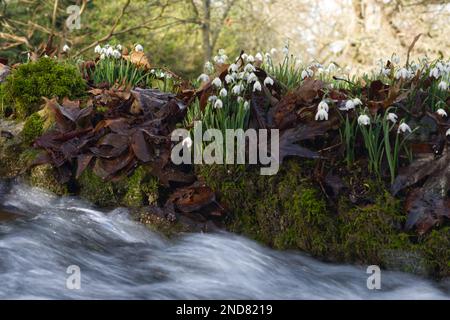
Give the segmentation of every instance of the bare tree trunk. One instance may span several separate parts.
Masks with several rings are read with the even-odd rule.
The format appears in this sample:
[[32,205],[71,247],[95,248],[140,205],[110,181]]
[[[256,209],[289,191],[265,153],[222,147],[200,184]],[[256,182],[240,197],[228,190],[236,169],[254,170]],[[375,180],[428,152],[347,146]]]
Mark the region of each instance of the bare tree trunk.
[[210,36],[211,34],[211,0],[203,0],[203,4],[204,16],[202,24],[202,31],[203,45],[204,57],[205,61],[210,61],[212,56],[212,48]]

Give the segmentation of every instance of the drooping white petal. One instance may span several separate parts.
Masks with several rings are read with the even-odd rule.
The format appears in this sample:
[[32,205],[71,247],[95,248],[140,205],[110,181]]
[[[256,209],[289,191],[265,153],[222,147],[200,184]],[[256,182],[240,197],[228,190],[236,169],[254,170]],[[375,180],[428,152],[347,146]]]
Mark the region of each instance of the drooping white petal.
[[358,121],[357,119],[359,125],[363,125],[365,126],[370,125],[370,120],[369,116],[368,116],[364,114],[363,114],[358,117]]

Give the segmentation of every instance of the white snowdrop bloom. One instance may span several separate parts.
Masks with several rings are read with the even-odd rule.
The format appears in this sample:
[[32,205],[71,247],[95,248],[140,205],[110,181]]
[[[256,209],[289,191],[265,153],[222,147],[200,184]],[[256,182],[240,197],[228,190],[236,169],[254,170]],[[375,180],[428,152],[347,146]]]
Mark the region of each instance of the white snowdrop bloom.
[[450,130],[449,128],[446,132],[446,136],[450,136]]
[[334,63],[330,63],[328,67],[327,66],[327,71],[330,73],[332,73],[336,71],[337,67]]
[[200,75],[197,80],[203,82],[207,82],[211,79],[210,78],[207,74],[204,73]]
[[106,52],[106,56],[108,57],[112,57],[114,54],[114,49],[111,47],[109,47]]
[[402,68],[398,70],[395,77],[397,78],[395,79],[409,79],[411,77],[411,73],[406,68]]
[[249,74],[247,78],[247,82],[250,83],[252,83],[258,80],[258,78],[253,72]]
[[445,110],[441,108],[440,107],[437,111],[436,109],[436,113],[440,116],[443,117],[447,117],[447,114]]
[[392,57],[392,62],[396,64],[399,64],[400,62],[400,57],[396,54],[395,53]]
[[208,98],[208,102],[215,102],[217,100],[217,96],[213,95]]
[[[155,74],[155,69],[151,69],[150,72],[151,74]],[[204,74],[200,75],[199,79],[202,75],[203,75]],[[208,79],[207,81],[209,81],[209,76]]]
[[274,80],[272,78],[268,77],[266,77],[266,79],[264,81],[264,85],[266,86],[270,85],[273,86],[274,84]]
[[356,107],[357,106],[362,105],[362,101],[358,98],[354,98],[352,101]]
[[400,124],[398,129],[398,133],[412,132],[412,131],[408,124],[407,124],[403,122],[403,123]]
[[327,111],[323,109],[319,109],[316,114],[315,116],[315,120],[317,121],[328,120],[328,113]]
[[214,108],[219,109],[221,109],[223,107],[223,103],[221,99],[217,99],[214,104]]
[[220,88],[222,86],[222,82],[220,78],[216,77],[212,82],[212,83],[215,87]]
[[234,63],[230,65],[228,69],[229,71],[233,72],[237,72],[239,68],[237,64]]
[[243,60],[243,61],[247,61],[248,55],[249,54],[243,53],[241,56]]
[[437,62],[435,67],[441,72],[443,72],[445,70],[445,66],[443,65],[441,61],[439,61]]
[[437,68],[435,67],[431,69],[430,72],[430,77],[439,78],[440,74],[440,70]]
[[262,62],[263,60],[263,56],[259,51],[255,56],[255,60],[259,62]]
[[103,60],[106,58],[106,54],[104,53],[103,52],[100,56],[100,59]]
[[257,91],[261,91],[262,89],[261,83],[258,81],[256,81],[253,86],[253,92]]
[[228,94],[227,90],[224,88],[222,88],[219,93],[220,96],[222,97],[226,97]]
[[94,52],[98,54],[101,54],[102,52],[102,47],[99,45],[98,45],[94,48]]
[[248,101],[245,101],[243,105],[244,109],[247,110],[249,109],[250,105]]
[[387,76],[391,73],[391,69],[387,68],[381,68],[381,69],[380,73],[385,76]]
[[282,50],[283,53],[286,57],[289,53],[289,49],[286,45]]
[[370,119],[367,115],[363,114],[359,116],[357,121],[358,121],[359,126],[360,125],[364,125],[365,126],[370,125]]
[[306,68],[308,69],[303,70],[301,74],[302,80],[308,77],[312,77],[313,76],[313,72],[310,68]]
[[242,86],[239,84],[235,85],[232,89],[232,94],[237,95],[239,95],[240,94],[242,90]]
[[250,64],[248,64],[244,67],[244,71],[247,72],[255,72],[256,70],[256,69],[253,65],[249,63]]
[[116,59],[120,59],[122,55],[121,52],[117,50],[113,50],[113,52],[112,56]]
[[204,66],[204,69],[206,73],[212,73],[214,71],[214,67],[212,63],[209,61],[207,61]]
[[446,81],[442,81],[438,84],[438,88],[443,91],[446,91],[448,88],[448,83]]
[[248,55],[247,59],[245,60],[249,63],[254,63],[255,61],[255,59],[253,55]]
[[278,50],[276,48],[272,48],[270,51],[271,56],[272,55],[275,55],[276,54]]
[[225,76],[225,81],[228,85],[229,84],[234,81],[234,79],[232,75],[228,74]]
[[239,103],[243,103],[244,102],[244,98],[240,96],[237,97],[237,102]]
[[324,100],[320,102],[318,106],[318,110],[325,110],[328,114],[329,110],[329,107],[327,103]]
[[193,143],[192,139],[190,138],[192,137],[187,137],[183,139],[182,144],[183,147],[187,147],[189,149],[192,147]]
[[117,50],[122,51],[123,48],[122,45],[118,44],[116,47]]
[[70,51],[70,48],[66,43],[63,47],[63,51],[66,52]]
[[394,113],[388,113],[387,118],[390,121],[395,124],[397,122],[398,116]]
[[244,79],[246,76],[246,72],[240,72],[239,74],[238,72],[237,78],[240,79]]
[[138,44],[135,46],[135,51],[138,52],[143,52],[144,50],[142,45]]
[[353,100],[347,100],[344,106],[345,107],[338,108],[343,111],[347,111],[351,110],[355,108],[355,104]]
[[110,44],[106,44],[105,47],[107,49],[111,47]]

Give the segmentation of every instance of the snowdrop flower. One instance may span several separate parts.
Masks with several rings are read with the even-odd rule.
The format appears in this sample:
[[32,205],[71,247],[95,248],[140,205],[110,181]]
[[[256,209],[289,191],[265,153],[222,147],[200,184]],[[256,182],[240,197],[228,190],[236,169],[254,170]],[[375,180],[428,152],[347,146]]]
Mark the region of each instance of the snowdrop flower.
[[217,96],[213,95],[208,98],[208,102],[215,102],[217,100]]
[[244,102],[244,98],[240,96],[237,97],[237,102],[240,103]]
[[230,65],[228,69],[229,71],[233,72],[237,72],[239,67],[238,66],[238,65],[234,63]]
[[258,77],[252,72],[249,76],[248,74],[247,81],[248,83],[252,83],[258,80]]
[[253,92],[257,91],[261,91],[262,89],[261,83],[258,81],[257,80],[254,84],[253,88]]
[[286,57],[289,53],[289,49],[286,45],[282,50],[283,53]]
[[254,63],[255,59],[252,55],[251,55],[247,56],[246,62],[247,61],[249,63]]
[[402,68],[398,70],[395,77],[397,78],[395,79],[408,79],[412,76],[411,75],[410,71],[405,68]]
[[250,106],[248,101],[245,101],[243,105],[244,109],[247,110],[248,110]]
[[248,54],[244,53],[243,53],[241,57],[242,57],[243,61],[246,61],[248,57]]
[[318,109],[318,110],[315,116],[315,120],[317,121],[328,120],[328,112],[324,109]]
[[122,55],[121,55],[120,51],[116,50],[114,50],[112,55],[113,55],[114,58],[119,59],[120,59]]
[[117,50],[122,51],[122,45],[118,44],[116,47]]
[[103,60],[106,58],[106,54],[104,53],[103,52],[100,56],[100,59]]
[[391,70],[392,69],[382,67],[380,72],[382,75],[387,76],[390,74]]
[[347,100],[344,106],[339,108],[339,110],[344,111],[348,111],[354,109],[356,105],[353,100]]
[[352,101],[356,107],[357,106],[362,105],[362,101],[358,98],[354,98]]
[[436,67],[434,69],[433,67],[430,71],[430,77],[439,78],[440,74],[440,70]]
[[255,60],[259,62],[262,62],[263,61],[263,57],[261,53],[259,51],[255,56]]
[[222,82],[220,78],[216,77],[212,82],[212,84],[218,88],[220,88],[222,86]]
[[388,113],[387,118],[390,121],[395,124],[397,122],[398,116],[394,113]]
[[207,61],[204,66],[204,69],[206,73],[212,73],[214,70],[214,68],[211,62]]
[[329,108],[328,104],[324,101],[321,101],[318,106],[318,110],[325,110],[328,114]]
[[301,74],[302,80],[308,77],[312,77],[313,76],[313,72],[310,68],[306,68],[308,69],[303,70]]
[[449,128],[446,132],[446,136],[450,136],[450,130]]
[[70,48],[66,43],[63,47],[63,51],[66,52],[70,51]]
[[221,99],[217,99],[214,104],[214,108],[219,109],[221,109],[223,107],[223,103]]
[[360,125],[364,125],[365,126],[370,125],[370,119],[367,115],[363,114],[359,116],[357,121],[358,121],[359,126]]
[[334,72],[334,70],[335,72],[337,68],[335,64],[334,63],[330,63],[328,67],[327,66],[327,71],[330,73]]
[[266,86],[270,85],[273,86],[274,84],[274,80],[272,78],[268,77],[266,77],[266,79],[264,81],[264,85]]
[[192,137],[185,137],[187,138],[183,139],[182,144],[183,147],[187,147],[189,149],[192,147],[193,143],[192,139],[190,138]]
[[407,124],[403,122],[403,123],[400,124],[397,132],[400,133],[410,132],[411,133],[412,131],[408,124]]
[[256,69],[253,65],[249,63],[250,64],[248,64],[244,67],[244,71],[247,72],[255,72],[256,70]]
[[234,79],[232,75],[228,74],[225,76],[225,82],[228,84],[234,81]]
[[98,45],[94,48],[94,52],[98,54],[101,54],[102,52],[102,47],[99,45]]
[[232,92],[234,95],[238,95],[240,94],[242,89],[241,85],[238,84],[236,85],[232,88]]
[[438,88],[443,91],[446,91],[448,88],[448,83],[444,81],[442,81],[438,84]]
[[106,51],[106,56],[108,57],[113,56],[114,52],[114,50],[110,47],[108,47]]
[[138,44],[135,46],[135,51],[138,52],[143,52],[144,50],[142,45]]
[[278,50],[276,48],[272,48],[270,51],[271,56],[272,55],[275,55],[276,54]]
[[200,75],[197,80],[203,82],[207,82],[211,79],[210,78],[206,73],[205,75],[204,73]]
[[220,96],[222,97],[226,97],[228,94],[227,90],[224,88],[222,88],[219,93]]
[[445,110],[441,108],[440,107],[437,111],[436,109],[436,113],[440,116],[443,117],[447,117],[447,114]]

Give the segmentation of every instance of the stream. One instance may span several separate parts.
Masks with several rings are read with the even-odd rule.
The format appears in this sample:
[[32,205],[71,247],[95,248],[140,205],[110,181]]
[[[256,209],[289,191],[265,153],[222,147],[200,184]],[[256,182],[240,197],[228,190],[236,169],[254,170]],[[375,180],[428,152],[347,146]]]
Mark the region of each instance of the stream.
[[[450,299],[450,280],[438,282],[404,273],[381,271],[381,290],[369,290],[366,285],[367,279],[366,266],[355,266],[324,263],[295,251],[278,251],[270,249],[244,237],[224,232],[209,234],[182,234],[172,240],[148,229],[131,219],[126,209],[118,208],[111,211],[101,211],[76,197],[57,197],[17,182],[0,182],[0,299],[7,299]],[[75,288],[67,285],[67,279],[73,275],[70,265],[80,269],[80,288]]]

